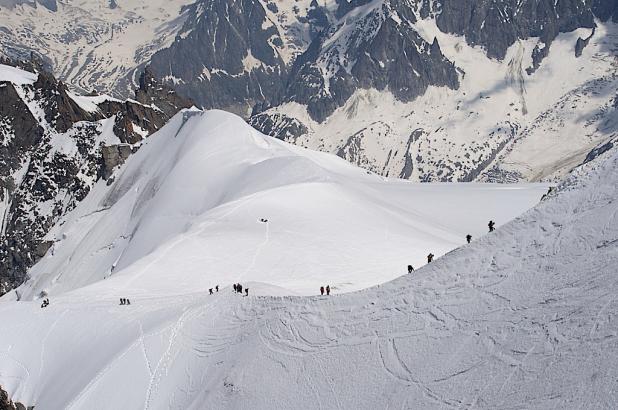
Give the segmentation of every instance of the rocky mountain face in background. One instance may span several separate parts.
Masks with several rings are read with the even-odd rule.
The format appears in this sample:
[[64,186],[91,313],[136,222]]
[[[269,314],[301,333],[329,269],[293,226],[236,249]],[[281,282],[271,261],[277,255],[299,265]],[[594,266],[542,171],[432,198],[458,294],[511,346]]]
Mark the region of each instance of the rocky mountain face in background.
[[256,104],[273,103],[281,100],[284,92],[284,80],[287,69],[284,61],[276,49],[284,44],[281,35],[275,25],[268,25],[267,10],[259,0],[200,0],[189,7],[187,13],[190,17],[185,22],[181,33],[170,47],[155,53],[150,62],[150,69],[158,76],[165,79],[181,93],[189,96],[203,106],[210,108],[221,108],[247,116]]
[[339,1],[322,6],[315,2],[299,2],[292,8],[285,9],[286,1],[264,2],[257,0],[225,1],[210,1],[201,0],[191,6],[181,33],[169,47],[154,54],[151,61],[153,71],[204,106],[226,108],[242,113],[255,112],[288,100],[306,105],[312,119],[321,122],[347,101],[357,88],[389,89],[400,101],[409,101],[423,94],[429,85],[458,88],[459,80],[454,61],[449,61],[441,55],[439,43],[424,40],[413,26],[418,19],[434,19],[441,32],[464,36],[469,46],[482,46],[489,58],[504,59],[508,48],[521,39],[537,37],[541,40],[532,55],[533,60],[527,71],[533,73],[550,50],[551,44],[558,34],[581,28],[593,28],[595,17],[607,20],[617,12],[614,1],[544,0],[463,0],[438,1],[431,0]]
[[[419,181],[487,180],[512,181],[554,177],[612,135],[611,126],[594,127],[600,122],[608,121],[610,97],[600,100],[614,84],[611,78],[614,23],[618,18],[618,6],[615,0],[329,0],[155,0],[145,3],[132,0],[102,4],[94,0],[75,3],[4,0],[0,5],[0,19],[6,22],[6,30],[0,30],[0,54],[19,55],[37,54],[64,80],[81,89],[103,89],[125,96],[139,82],[137,74],[149,65],[149,73],[205,108],[221,108],[243,115],[252,125],[267,134],[304,146],[333,153],[376,173]],[[512,147],[520,141],[537,138],[541,130],[555,136],[586,136],[567,144],[569,161],[534,164],[523,158],[528,149]],[[565,118],[592,118],[572,127]],[[583,91],[594,102],[571,101]],[[578,110],[566,112],[569,102]]]
[[[334,153],[376,173],[421,181],[486,180],[505,182],[547,178],[567,170],[585,157],[585,153],[613,136],[616,130],[610,90],[615,86],[615,29],[611,19],[616,19],[618,6],[614,1],[541,0],[387,1],[375,2],[341,2],[328,19],[329,23],[295,61],[287,80],[286,94],[282,102],[252,116],[250,123],[265,133],[308,147]],[[551,138],[563,135],[578,141],[560,142],[571,147],[562,153],[568,160],[552,159],[553,163],[530,164],[525,157],[534,143],[522,144],[518,140],[539,138],[541,129]],[[502,166],[514,149],[522,151],[515,165]],[[572,117],[590,118],[583,127],[570,125]],[[593,99],[593,105],[586,105],[574,96],[582,93]],[[562,65],[579,65],[578,75],[571,75]],[[595,30],[598,22],[609,22],[602,31]],[[565,112],[567,101],[572,101],[573,112]],[[591,41],[595,47],[581,57]]]
[[[613,33],[595,31],[596,23],[615,19],[617,7],[615,1],[543,0],[438,0],[335,1],[330,3],[271,1],[245,0],[228,2],[195,2],[180,34],[169,48],[154,53],[151,70],[207,108],[223,108],[244,115],[259,131],[300,145],[333,153],[378,174],[422,181],[516,181],[557,177],[585,157],[585,153],[611,138],[613,127],[596,130],[597,121],[611,121],[610,98],[595,103],[594,119],[583,129],[571,130],[565,117],[586,115],[590,106],[574,101],[579,111],[566,113],[563,104],[579,91],[603,95],[614,86],[611,48],[598,42],[613,42]],[[567,143],[569,161],[553,158],[551,163],[530,164],[518,159],[516,166],[502,166],[516,150],[526,153],[528,148],[512,147],[520,138],[537,139],[540,129],[558,136],[566,133],[576,141]],[[581,79],[559,69],[551,86],[559,95],[544,96],[542,80],[550,70],[556,70],[565,58],[581,58]],[[573,35],[565,52],[559,37]],[[591,40],[596,49],[583,55]],[[585,141],[578,137],[579,132],[587,135]],[[544,71],[536,75],[547,58]]]
[[57,1],[53,0],[0,0],[0,56],[16,59],[28,59],[33,54],[58,78],[84,94],[93,90],[122,99],[132,96],[133,89],[137,87],[140,74],[154,52],[168,46],[174,39],[187,16],[183,8],[195,0],[151,0],[147,1],[129,0],[118,1],[110,0]]
[[[0,61],[0,199],[2,215],[2,229],[0,237],[0,295],[23,281],[28,268],[47,252],[53,244],[44,239],[48,230],[62,215],[70,210],[87,195],[92,186],[99,180],[111,178],[116,167],[139,146],[141,140],[162,127],[175,112],[191,105],[190,101],[178,97],[175,92],[160,84],[147,72],[142,76],[135,100],[122,101],[104,96],[77,96],[71,93],[64,84],[42,69],[38,64]],[[22,69],[10,71],[27,79],[22,81],[3,76],[12,69],[9,64],[17,65]]]

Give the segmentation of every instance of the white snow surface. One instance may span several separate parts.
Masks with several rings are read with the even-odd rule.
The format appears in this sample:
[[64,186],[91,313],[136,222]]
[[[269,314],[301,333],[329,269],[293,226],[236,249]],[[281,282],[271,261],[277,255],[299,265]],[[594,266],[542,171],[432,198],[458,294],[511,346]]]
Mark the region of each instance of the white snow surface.
[[394,278],[405,272],[408,264],[421,266],[430,252],[438,256],[464,243],[467,232],[477,237],[484,233],[489,218],[500,224],[512,219],[535,204],[547,189],[545,184],[500,185],[482,184],[415,184],[399,180],[388,180],[355,167],[333,155],[306,150],[263,135],[234,115],[220,111],[201,112],[187,110],[177,116],[160,132],[152,136],[120,172],[111,188],[102,180],[84,201],[47,235],[55,244],[46,257],[30,271],[31,280],[18,290],[23,299],[37,298],[41,291],[54,296],[106,279],[109,286],[133,289],[144,295],[156,292],[184,294],[188,288],[203,291],[217,284],[227,286],[234,282],[262,282],[285,289],[291,294],[313,295],[321,284],[329,284],[337,292],[359,290]]
[[[178,115],[127,161],[112,186],[97,185],[86,199],[55,228],[56,245],[32,271],[32,280],[20,288],[21,302],[8,295],[0,302],[0,384],[18,401],[41,408],[60,409],[125,408],[344,409],[377,408],[616,408],[618,397],[615,387],[618,347],[616,267],[618,263],[617,149],[577,170],[555,194],[491,234],[480,236],[489,213],[501,222],[534,204],[546,186],[428,185],[383,180],[328,154],[312,152],[265,137],[229,113],[186,111]],[[395,278],[411,260],[432,250],[438,255],[460,244],[469,230],[478,238],[410,274],[360,292],[340,293]],[[314,293],[319,285],[330,283],[336,290],[331,297],[288,295]],[[229,284],[240,281],[251,289],[249,298],[231,293]],[[51,295],[51,306],[41,309],[34,296],[43,289]],[[131,306],[118,305],[119,296],[131,298]],[[221,291],[210,296],[206,290],[218,283]],[[114,273],[102,272],[114,263]]]
[[0,82],[4,81],[12,83],[16,85],[23,85],[32,84],[38,80],[38,74],[33,73],[14,67],[2,64],[0,64]]

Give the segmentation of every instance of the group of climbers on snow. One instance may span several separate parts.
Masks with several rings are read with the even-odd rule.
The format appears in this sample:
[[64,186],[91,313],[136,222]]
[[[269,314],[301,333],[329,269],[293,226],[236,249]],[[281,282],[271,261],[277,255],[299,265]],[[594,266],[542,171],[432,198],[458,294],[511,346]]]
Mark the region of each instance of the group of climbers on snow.
[[[212,295],[213,293],[213,288],[209,288],[209,294]],[[215,286],[216,292],[219,292],[219,285],[217,285]]]
[[[242,294],[243,290],[243,286],[239,283],[240,284],[235,284],[234,283],[233,288],[236,293],[238,293]],[[245,296],[248,296],[249,294],[249,288],[245,288]]]
[[322,286],[320,287],[320,291],[321,295],[324,295],[325,291],[327,295],[330,295],[330,292],[331,290],[329,285],[325,286],[327,287]]
[[[494,231],[495,229],[495,222],[491,219],[488,224],[489,231],[490,233]],[[431,263],[433,260],[435,256],[432,252],[427,255],[427,263]],[[468,244],[470,244],[472,240],[472,236],[471,234],[467,234],[466,236],[466,240]],[[413,266],[412,265],[408,265],[408,272],[409,274],[413,272],[414,270]]]
[[120,298],[120,305],[130,305],[131,303],[129,299],[127,298]]

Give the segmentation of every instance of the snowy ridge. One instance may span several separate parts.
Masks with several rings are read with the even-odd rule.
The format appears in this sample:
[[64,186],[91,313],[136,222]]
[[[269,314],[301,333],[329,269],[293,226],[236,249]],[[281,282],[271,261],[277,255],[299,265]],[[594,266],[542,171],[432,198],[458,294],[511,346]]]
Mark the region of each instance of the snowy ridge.
[[[320,280],[328,281],[339,291],[358,290],[397,276],[407,264],[421,265],[429,251],[441,255],[464,241],[465,233],[482,234],[488,214],[503,223],[536,203],[546,189],[547,185],[416,185],[398,181],[388,181],[359,169],[332,155],[309,151],[260,134],[234,115],[219,111],[185,111],[173,118],[160,132],[149,138],[119,173],[111,187],[101,180],[77,209],[57,224],[46,237],[55,243],[45,258],[30,271],[31,279],[17,291],[23,299],[38,298],[41,292],[58,294],[110,278],[136,283],[149,276],[154,287],[170,293],[182,293],[188,284],[208,288],[217,283],[228,284],[235,280],[264,282],[287,289],[290,293],[313,294]],[[466,196],[466,204],[457,203],[456,199]],[[369,248],[378,257],[365,254]]]
[[[164,261],[174,254],[174,245],[158,249],[142,273],[129,270],[89,287],[53,296],[51,306],[41,310],[36,302],[12,302],[5,297],[0,305],[0,315],[5,331],[0,336],[0,383],[16,401],[48,408],[90,408],[96,403],[106,408],[203,408],[206,403],[213,408],[343,408],[532,408],[615,407],[618,398],[614,387],[618,333],[615,267],[618,262],[618,210],[617,206],[618,152],[614,149],[580,169],[545,201],[497,231],[448,254],[411,275],[359,292],[328,297],[239,297],[226,288],[210,297],[180,276],[174,278],[176,290],[185,287],[185,293],[171,296],[168,282],[158,289],[154,282],[171,275]],[[222,122],[205,140],[225,131],[227,114],[192,114],[182,128],[188,130],[199,125],[201,116]],[[346,165],[329,163],[332,170],[346,176],[359,174]],[[114,306],[119,296],[134,296],[132,306]],[[133,156],[123,173],[132,174],[138,156]],[[248,283],[249,288],[277,292],[266,285]],[[188,248],[194,257],[209,249],[202,246]],[[321,155],[310,158],[324,165],[331,159]],[[156,150],[156,135],[144,146]],[[81,363],[68,373],[67,363]],[[183,123],[176,117],[176,130]]]

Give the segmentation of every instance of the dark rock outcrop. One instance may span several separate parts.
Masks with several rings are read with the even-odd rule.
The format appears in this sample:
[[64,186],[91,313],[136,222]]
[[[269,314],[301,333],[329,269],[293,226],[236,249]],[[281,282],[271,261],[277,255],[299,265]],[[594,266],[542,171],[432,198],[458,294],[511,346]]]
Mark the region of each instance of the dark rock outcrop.
[[[0,295],[23,282],[30,267],[46,254],[53,245],[45,236],[58,219],[86,197],[95,181],[111,177],[114,169],[125,161],[138,145],[132,146],[164,125],[175,112],[192,104],[147,75],[135,95],[140,101],[126,101],[108,100],[98,104],[98,110],[86,111],[70,96],[66,86],[44,71],[34,62],[13,63],[26,70],[38,72],[38,79],[32,84],[16,85],[9,82],[0,82],[0,181],[0,198],[5,205],[0,236]],[[103,130],[103,120],[115,117],[113,130],[122,144],[107,146],[98,140]],[[33,113],[41,113],[39,119]]]
[[582,54],[584,49],[589,43],[591,39],[594,35],[595,33],[595,29],[593,29],[592,33],[588,37],[584,39],[580,37],[577,41],[575,47],[575,56],[580,58]]
[[263,27],[267,23],[266,12],[259,0],[200,0],[191,6],[190,17],[185,23],[184,36],[178,36],[169,48],[159,51],[152,57],[150,65],[152,72],[160,78],[164,79],[182,94],[191,98],[205,108],[222,108],[247,117],[256,104],[274,105],[282,100],[286,70],[285,65],[274,46],[283,42],[275,26]]
[[293,141],[302,135],[306,134],[308,130],[307,130],[306,126],[296,119],[285,115],[286,114],[257,114],[250,118],[249,123],[255,128],[266,134],[279,139],[287,141]]
[[[410,25],[416,21],[416,15],[407,2],[393,1],[371,11],[355,21],[352,30],[346,26],[334,25],[323,31],[304,54],[299,57],[292,72],[287,91],[287,100],[306,104],[310,115],[315,121],[322,122],[337,108],[343,105],[358,88],[389,89],[400,101],[409,101],[423,94],[429,85],[444,86],[455,89],[459,87],[459,78],[454,64],[444,57],[436,39],[429,45]],[[343,2],[346,11],[352,3]],[[324,74],[324,66],[330,72]],[[347,30],[343,34],[339,30]]]
[[105,146],[101,147],[102,165],[100,173],[103,179],[108,179],[112,174],[115,167],[122,165],[131,154],[133,150],[129,144],[118,144],[120,145]]

